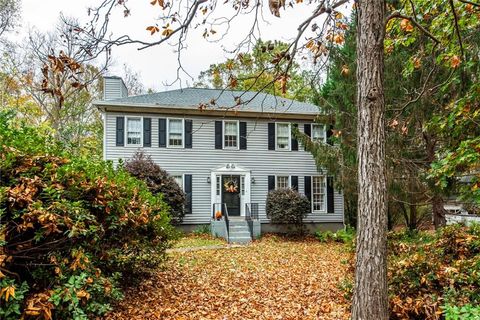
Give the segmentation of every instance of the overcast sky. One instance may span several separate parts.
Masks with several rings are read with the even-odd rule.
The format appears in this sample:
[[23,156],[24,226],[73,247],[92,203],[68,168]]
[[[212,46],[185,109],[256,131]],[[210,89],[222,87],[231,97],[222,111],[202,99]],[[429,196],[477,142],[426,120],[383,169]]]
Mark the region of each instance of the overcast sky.
[[[173,47],[166,44],[139,51],[135,45],[116,47],[113,50],[114,65],[109,70],[110,75],[119,75],[124,63],[128,64],[132,69],[138,72],[145,87],[160,90],[169,89],[164,85],[175,80],[178,63],[176,54]],[[208,42],[202,36],[205,27],[200,27],[189,34],[188,49],[184,52],[182,60],[186,70],[196,79],[200,71],[208,69],[210,64],[224,61],[226,57],[232,57],[224,50],[231,50],[238,41],[243,38],[251,24],[252,14],[233,21],[227,36],[220,42]],[[33,0],[22,0],[22,30],[36,28],[42,31],[52,30],[57,22],[61,13],[65,15],[77,18],[81,21],[88,21],[87,7],[99,5],[100,0],[47,0],[43,1]],[[159,7],[150,5],[150,0],[132,0],[128,1],[131,11],[131,17],[123,18],[122,10],[117,10],[112,16],[111,30],[114,35],[129,34],[132,38],[157,39],[158,35],[152,36],[145,30],[146,26],[155,24],[155,18],[158,14]],[[267,6],[263,10],[263,16],[266,21],[261,23],[262,40],[282,40],[287,41],[295,36],[297,27],[312,12],[313,5],[300,3],[293,8],[281,9],[281,19],[271,15]],[[222,5],[223,1],[219,0],[219,4],[216,10],[216,16],[230,16],[233,12],[230,6]],[[183,81],[182,86],[191,85],[193,80],[182,74]],[[342,11],[348,11],[351,5],[343,5]],[[222,33],[220,26],[217,35]],[[19,38],[24,37],[20,33]]]

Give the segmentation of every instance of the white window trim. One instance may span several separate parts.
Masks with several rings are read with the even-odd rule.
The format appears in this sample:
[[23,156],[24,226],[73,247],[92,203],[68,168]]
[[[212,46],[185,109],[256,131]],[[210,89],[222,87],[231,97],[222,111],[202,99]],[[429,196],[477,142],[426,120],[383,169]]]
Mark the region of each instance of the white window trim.
[[[327,204],[328,199],[327,192],[327,176],[325,175],[319,175],[317,176],[312,176],[311,179],[311,207],[312,213],[327,213],[328,207],[328,202]],[[324,205],[324,210],[314,210],[314,203],[313,199],[314,195],[314,190],[313,185],[314,181],[314,177],[323,177],[324,179],[324,201],[325,207]]]
[[311,136],[312,134],[311,140],[314,141],[314,135],[313,137],[314,127],[319,126],[323,126],[323,143],[326,143],[327,141],[327,133],[326,126],[325,124],[313,123],[311,125]]
[[171,177],[180,176],[182,179],[182,185],[180,186],[182,189],[183,192],[185,189],[185,181],[184,176],[186,175],[182,174],[179,174],[174,173],[170,174]]
[[[291,151],[291,142],[292,138],[291,127],[291,123],[285,122],[276,122],[275,125],[275,150],[278,151]],[[288,143],[288,149],[278,149],[278,125],[280,124],[288,124],[288,130],[289,134]]]
[[[222,147],[223,149],[232,150],[239,150],[240,140],[240,136],[239,129],[240,131],[239,124],[239,120],[223,120],[222,125]],[[225,122],[236,122],[237,126],[237,146],[235,147],[226,147],[225,144]]]
[[[167,118],[167,129],[166,127],[167,133],[166,137],[167,141],[167,147],[170,148],[180,149],[185,147],[185,119],[183,118]],[[182,145],[180,146],[174,145],[170,145],[170,130],[169,132],[170,126],[170,120],[181,120],[182,122]]]
[[289,175],[275,175],[275,189],[278,189],[278,177],[288,177],[288,187],[286,188],[291,188],[291,176]]
[[[138,147],[143,147],[143,134],[144,130],[143,123],[143,116],[127,116],[126,118],[125,116],[125,121],[124,125],[125,131],[125,146]],[[140,119],[140,128],[141,126],[140,133],[140,143],[138,144],[129,144],[128,141],[128,119]]]

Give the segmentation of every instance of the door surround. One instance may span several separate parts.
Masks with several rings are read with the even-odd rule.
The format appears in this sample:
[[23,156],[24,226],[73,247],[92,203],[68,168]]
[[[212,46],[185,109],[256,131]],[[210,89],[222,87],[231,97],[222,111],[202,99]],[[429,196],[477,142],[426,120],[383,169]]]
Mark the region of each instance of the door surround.
[[240,176],[240,216],[245,216],[245,204],[251,202],[251,171],[243,167],[239,166],[235,163],[226,163],[225,165],[212,170],[210,175],[211,187],[211,209],[215,203],[222,203],[222,175],[236,175]]

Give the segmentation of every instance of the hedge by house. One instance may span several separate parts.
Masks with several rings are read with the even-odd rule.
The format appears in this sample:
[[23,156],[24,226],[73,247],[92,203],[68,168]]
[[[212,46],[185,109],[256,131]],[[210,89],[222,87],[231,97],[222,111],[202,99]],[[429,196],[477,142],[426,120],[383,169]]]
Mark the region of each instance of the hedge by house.
[[122,297],[120,282],[137,278],[162,262],[171,231],[169,223],[168,207],[161,198],[151,194],[146,185],[122,169],[116,170],[109,163],[69,157],[48,133],[14,121],[12,114],[0,113],[0,318],[6,320],[23,318],[28,319],[85,319],[102,315],[110,309],[110,303]]
[[310,202],[305,196],[290,188],[280,189],[270,191],[267,196],[266,205],[266,212],[267,216],[271,221],[272,223],[289,224],[301,229],[303,226],[303,220],[304,218],[310,210]]
[[173,177],[169,175],[166,171],[162,169],[148,156],[141,152],[137,152],[133,157],[125,162],[124,167],[128,172],[137,178],[145,181],[150,191],[155,195],[163,195],[163,199],[170,206],[170,211],[171,221],[177,224],[181,222],[184,216],[185,194],[182,189],[177,183]]

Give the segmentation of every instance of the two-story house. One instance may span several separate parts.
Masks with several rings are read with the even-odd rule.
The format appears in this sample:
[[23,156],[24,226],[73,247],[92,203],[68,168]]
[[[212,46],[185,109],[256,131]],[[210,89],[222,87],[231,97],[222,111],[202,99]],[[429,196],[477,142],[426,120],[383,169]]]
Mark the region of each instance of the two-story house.
[[338,229],[343,227],[343,195],[333,188],[332,179],[327,173],[318,169],[312,156],[293,136],[291,128],[296,127],[316,141],[326,142],[328,125],[313,121],[320,111],[316,105],[289,100],[263,93],[194,88],[189,88],[128,97],[122,78],[106,76],[104,84],[104,99],[95,103],[103,114],[104,128],[104,159],[116,162],[120,159],[129,159],[140,149],[150,157],[178,181],[187,195],[186,213],[182,227],[192,229],[199,225],[211,223],[216,211],[220,209],[228,211],[228,217],[250,218],[258,216],[262,232],[274,231],[280,227],[270,224],[265,211],[266,198],[269,191],[278,188],[295,188],[311,200],[311,211],[304,220],[313,229]]

